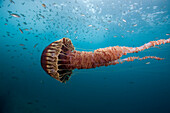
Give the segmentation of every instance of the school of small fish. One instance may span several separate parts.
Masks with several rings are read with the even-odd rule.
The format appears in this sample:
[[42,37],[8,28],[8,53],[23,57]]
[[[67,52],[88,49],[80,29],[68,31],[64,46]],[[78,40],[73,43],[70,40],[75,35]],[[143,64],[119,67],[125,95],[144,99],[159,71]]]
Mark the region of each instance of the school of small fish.
[[[162,25],[168,23],[170,23],[164,7],[153,6],[153,11],[147,12],[143,9],[151,9],[151,6],[142,7],[142,3],[138,3],[134,2],[126,1],[122,3],[118,0],[118,2],[108,4],[103,0],[101,0],[95,4],[89,0],[84,0],[80,1],[76,0],[69,1],[69,0],[58,2],[60,1],[50,1],[52,2],[44,1],[40,1],[32,0],[26,1],[4,0],[4,4],[0,4],[0,11],[2,12],[0,17],[1,23],[1,27],[4,28],[0,36],[0,37],[4,38],[8,38],[15,39],[17,44],[4,44],[6,48],[11,47],[19,47],[23,50],[27,51],[31,56],[35,52],[41,52],[41,48],[43,44],[59,39],[63,37],[67,37],[71,38],[76,41],[82,42],[87,41],[92,44],[100,39],[106,40],[110,38],[113,40],[117,38],[125,39],[139,33],[143,33],[147,32],[150,33],[150,31],[145,31],[146,28],[142,25],[146,25],[148,27],[156,28],[156,26]],[[170,33],[168,32],[162,35],[168,38],[170,35]],[[109,8],[105,9],[101,9],[104,5],[108,5]],[[13,29],[15,32],[8,31],[8,28]],[[17,43],[17,40],[23,41],[21,43]],[[32,44],[32,46],[28,46],[27,42]],[[139,17],[134,17],[135,14],[139,15]],[[13,50],[8,50],[9,53]],[[150,65],[150,62],[145,63]],[[111,9],[110,13],[107,12]],[[16,49],[13,51],[18,52]],[[157,38],[163,38],[158,36]],[[16,58],[15,56],[11,58]],[[23,55],[19,55],[19,57]]]

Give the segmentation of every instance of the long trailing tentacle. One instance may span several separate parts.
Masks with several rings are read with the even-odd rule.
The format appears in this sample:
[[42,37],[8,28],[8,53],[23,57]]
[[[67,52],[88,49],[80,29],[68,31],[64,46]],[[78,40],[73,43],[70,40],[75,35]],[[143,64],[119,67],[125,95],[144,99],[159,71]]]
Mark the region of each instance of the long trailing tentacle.
[[[80,69],[84,69],[93,68],[101,66],[113,65],[118,60],[124,55],[126,55],[128,53],[133,53],[137,52],[142,51],[149,48],[154,46],[157,45],[168,43],[170,43],[170,38],[166,40],[164,39],[163,39],[156,41],[152,41],[143,45],[142,46],[133,48],[134,47],[122,47],[118,46],[103,48],[98,49],[93,52],[89,52],[81,51],[83,52],[78,51],[74,51],[69,55],[75,56],[70,58],[70,61],[73,67],[70,68],[74,69],[75,68]],[[160,59],[159,57],[155,57],[148,56],[143,58],[143,59],[150,58]],[[110,64],[110,62],[113,62],[113,64]]]
[[139,57],[130,57],[122,59],[119,59],[111,62],[106,65],[106,66],[109,65],[115,65],[121,63],[121,64],[125,62],[125,61],[129,62],[130,61],[134,61],[135,59],[142,60],[149,59],[149,58],[158,60],[162,60],[165,58],[162,58],[154,56],[146,56],[141,58]]
[[123,51],[123,52],[126,56],[127,53],[136,53],[134,52],[138,53],[136,52],[142,51],[151,47],[154,47],[155,45],[159,45],[167,43],[170,43],[170,38],[166,40],[165,39],[161,39],[156,41],[151,41],[139,47],[131,48],[133,47],[121,47]]

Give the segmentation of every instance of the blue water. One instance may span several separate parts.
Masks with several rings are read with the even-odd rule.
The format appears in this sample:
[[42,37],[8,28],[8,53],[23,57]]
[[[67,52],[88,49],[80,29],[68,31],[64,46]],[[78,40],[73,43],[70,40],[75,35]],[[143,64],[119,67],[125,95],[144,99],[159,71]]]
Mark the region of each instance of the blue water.
[[[94,69],[84,69],[80,70],[74,69],[70,80],[65,83],[61,83],[50,76],[42,69],[40,61],[42,51],[47,46],[54,41],[66,37],[71,38],[76,50],[83,51],[94,51],[95,49],[119,45],[133,47],[140,46],[150,41],[170,38],[170,6],[170,0],[82,0],[50,0],[46,1],[40,0],[0,0],[0,113],[170,113],[170,54],[170,44],[161,45],[156,48],[153,47],[147,50],[138,53],[128,54],[122,57],[137,56],[143,57],[148,55],[161,57],[166,59],[160,61],[149,59],[140,61],[128,62],[106,67],[98,67]],[[13,12],[21,17],[16,17],[12,16]],[[42,7],[43,3],[47,7]],[[23,33],[19,30],[21,29]]]

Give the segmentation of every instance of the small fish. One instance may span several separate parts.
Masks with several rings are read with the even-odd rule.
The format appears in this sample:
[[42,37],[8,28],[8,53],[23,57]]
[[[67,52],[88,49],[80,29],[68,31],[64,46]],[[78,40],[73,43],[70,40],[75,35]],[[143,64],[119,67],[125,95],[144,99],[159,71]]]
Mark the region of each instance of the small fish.
[[21,17],[17,14],[11,13],[13,14],[9,14],[14,17],[20,18]]
[[41,16],[43,18],[44,18],[46,17],[41,14],[38,15]]
[[25,29],[23,30],[28,31],[30,29]]
[[21,4],[24,5],[26,3],[24,2]]
[[146,62],[145,64],[150,64],[150,62]]
[[16,26],[21,26],[18,22],[18,25]]
[[46,5],[44,4],[41,5],[45,8],[46,8]]
[[156,46],[152,47],[155,48],[161,49],[159,48],[161,47]]
[[16,3],[12,0],[9,1],[14,4]]
[[34,49],[38,44],[37,42],[34,46]]
[[85,16],[83,13],[81,16]]
[[120,22],[119,24],[118,22],[118,26],[121,26]]
[[56,3],[51,4],[54,6],[58,6],[58,4]]
[[124,22],[126,22],[126,20],[124,19],[121,20]]
[[9,47],[11,45],[6,45],[4,46]]
[[25,50],[28,48],[23,48]]
[[12,11],[8,11],[8,13],[12,13]]
[[170,33],[165,34],[168,36],[170,36]]
[[20,32],[23,33],[23,32],[19,27]]
[[24,44],[19,44],[20,46],[24,46]]
[[105,30],[110,30],[107,28],[105,28]]
[[88,25],[90,27],[93,25]]
[[27,102],[27,104],[34,104],[31,102]]
[[26,21],[25,23],[24,21],[23,24],[27,25]]
[[131,25],[134,27],[135,27],[138,25],[136,24]]
[[24,17],[26,16],[23,14],[19,14]]

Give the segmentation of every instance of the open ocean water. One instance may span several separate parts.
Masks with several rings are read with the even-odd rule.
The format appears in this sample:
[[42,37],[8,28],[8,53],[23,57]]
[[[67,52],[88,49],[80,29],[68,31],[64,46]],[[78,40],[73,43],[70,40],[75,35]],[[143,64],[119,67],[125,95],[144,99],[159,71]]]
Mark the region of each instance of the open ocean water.
[[170,0],[45,0],[0,0],[0,113],[170,113],[170,44],[160,45],[138,53],[128,54],[122,57],[138,56],[142,57],[147,56],[157,56],[165,59],[160,61],[152,59],[142,60],[135,60],[131,62],[109,66],[98,67],[94,69],[90,69],[74,70],[70,80],[65,83],[61,83],[50,76],[42,69],[40,60],[43,49],[54,41],[58,40],[64,37],[70,38],[76,50],[83,51],[93,51],[99,48],[103,48],[111,46],[122,46],[135,47],[140,46],[150,41],[170,38]]

